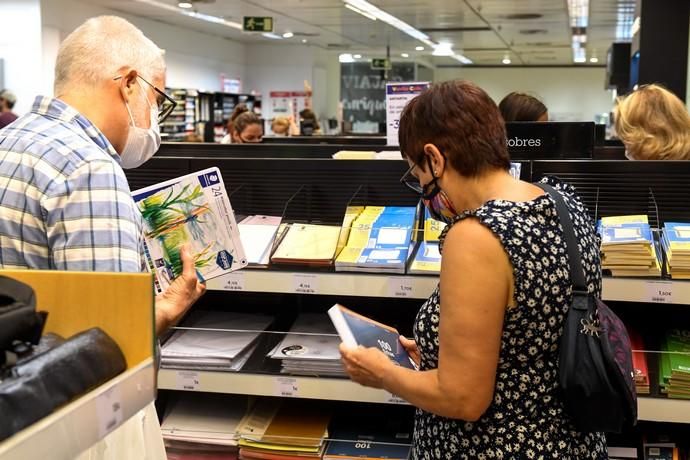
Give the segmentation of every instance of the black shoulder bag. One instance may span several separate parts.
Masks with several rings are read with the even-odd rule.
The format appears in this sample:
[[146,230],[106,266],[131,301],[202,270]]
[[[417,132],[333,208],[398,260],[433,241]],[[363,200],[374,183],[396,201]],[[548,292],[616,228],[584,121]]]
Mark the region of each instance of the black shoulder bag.
[[588,291],[580,254],[569,211],[561,193],[548,184],[538,183],[539,187],[546,191],[554,200],[567,247],[573,291],[573,297],[565,322],[559,350],[559,381],[566,409],[577,429],[583,432],[620,432],[626,426],[635,425],[637,418],[637,406],[630,341],[624,324],[603,302]]

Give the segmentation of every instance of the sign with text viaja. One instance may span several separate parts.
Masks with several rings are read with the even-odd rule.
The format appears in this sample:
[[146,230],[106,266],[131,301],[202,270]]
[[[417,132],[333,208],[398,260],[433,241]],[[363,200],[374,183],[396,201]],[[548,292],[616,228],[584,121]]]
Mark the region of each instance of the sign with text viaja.
[[243,25],[243,30],[246,32],[273,32],[273,17],[264,17],[244,16]]
[[414,82],[412,83],[390,83],[386,84],[386,123],[387,145],[398,146],[398,133],[400,117],[403,110],[409,101],[430,87],[430,82]]

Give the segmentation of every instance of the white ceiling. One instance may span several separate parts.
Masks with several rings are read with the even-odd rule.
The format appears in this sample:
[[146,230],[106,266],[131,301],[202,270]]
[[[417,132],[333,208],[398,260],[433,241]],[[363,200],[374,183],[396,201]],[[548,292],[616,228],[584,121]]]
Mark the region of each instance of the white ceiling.
[[[454,45],[454,49],[468,57],[477,65],[499,65],[506,56],[516,65],[569,65],[573,63],[570,28],[566,0],[368,0],[378,7],[428,34],[435,42],[448,41]],[[270,42],[274,44],[299,44],[306,39],[309,45],[378,57],[384,56],[386,46],[390,44],[392,57],[408,52],[411,58],[423,57],[437,65],[459,64],[453,59],[431,57],[431,50],[415,51],[422,43],[379,20],[373,21],[344,7],[343,0],[196,0],[194,8],[198,12],[241,23],[243,16],[273,16],[276,34],[293,31],[296,37],[275,41],[257,34],[247,34],[235,29],[190,17],[137,0],[88,0],[93,3],[119,11],[244,42]],[[625,23],[621,12],[634,10],[635,0],[590,0],[587,52],[587,58],[596,57],[600,66],[604,63],[607,49],[623,33],[629,33],[631,12]],[[155,0],[176,7],[178,0]],[[514,15],[527,15],[525,19],[515,18]]]

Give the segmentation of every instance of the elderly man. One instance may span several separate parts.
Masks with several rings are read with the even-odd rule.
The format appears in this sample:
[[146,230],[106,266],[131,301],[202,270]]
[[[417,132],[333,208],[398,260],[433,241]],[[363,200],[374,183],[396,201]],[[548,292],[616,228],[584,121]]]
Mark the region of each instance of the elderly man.
[[[165,64],[162,51],[137,28],[121,18],[104,16],[88,20],[68,36],[61,45],[56,62],[55,98],[37,97],[31,111],[0,133],[0,267],[9,268],[132,272],[141,271],[144,266],[140,252],[143,228],[142,219],[131,197],[128,184],[122,168],[135,168],[153,156],[160,144],[159,124],[175,105],[164,93]],[[183,250],[184,274],[175,281],[166,292],[156,298],[156,331],[160,333],[175,324],[204,291],[204,286],[197,281],[191,256]],[[128,448],[141,447],[141,455],[128,450],[125,456],[114,445],[100,444],[89,454],[91,458],[158,458],[153,451],[161,451],[160,429],[152,447],[144,435],[138,442],[129,436]],[[142,421],[143,415],[114,432],[142,434],[142,425],[158,422],[150,410],[146,422]]]

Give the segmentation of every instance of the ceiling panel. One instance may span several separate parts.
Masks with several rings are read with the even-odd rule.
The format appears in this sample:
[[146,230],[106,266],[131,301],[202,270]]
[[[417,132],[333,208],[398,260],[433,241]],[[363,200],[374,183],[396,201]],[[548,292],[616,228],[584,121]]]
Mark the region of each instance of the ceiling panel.
[[[449,41],[457,51],[461,50],[477,64],[501,63],[507,52],[513,64],[536,65],[551,64],[572,65],[571,36],[566,0],[369,0],[374,5],[426,33],[436,42]],[[372,55],[381,55],[389,44],[393,55],[405,52],[431,60],[429,47],[422,53],[413,50],[422,43],[380,20],[373,21],[344,7],[343,0],[208,0],[195,3],[195,9],[201,13],[220,17],[240,23],[244,15],[274,16],[276,33],[293,32],[297,36],[288,40],[270,40],[258,34],[247,34],[235,29],[185,16],[177,12],[177,0],[156,0],[174,11],[133,0],[89,0],[88,3],[95,3],[112,9],[243,42],[269,42],[275,44],[294,44],[307,37],[310,44],[327,49],[354,50]],[[601,61],[611,43],[622,36],[621,30],[629,32],[635,0],[590,0],[590,16],[587,49],[588,56],[597,56]],[[447,59],[448,63],[459,64],[454,59]],[[489,30],[466,30],[482,28]]]

